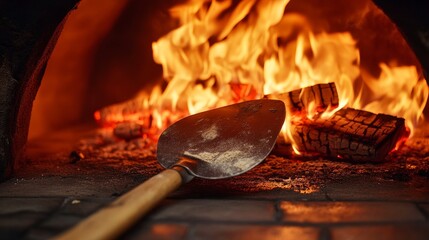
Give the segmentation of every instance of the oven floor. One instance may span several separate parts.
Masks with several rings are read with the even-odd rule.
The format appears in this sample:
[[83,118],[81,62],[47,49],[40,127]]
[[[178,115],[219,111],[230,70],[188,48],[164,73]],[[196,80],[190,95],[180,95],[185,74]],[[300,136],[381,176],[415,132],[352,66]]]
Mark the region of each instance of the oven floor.
[[[414,138],[400,151],[391,155],[388,162],[379,164],[354,164],[317,159],[293,159],[271,155],[263,163],[246,174],[226,180],[206,180],[196,179],[172,194],[147,216],[139,220],[121,239],[321,239],[428,239],[429,233],[429,138]],[[84,127],[57,133],[45,138],[31,141],[27,150],[28,160],[21,167],[14,178],[0,184],[0,239],[48,239],[67,229],[161,170],[152,150],[135,150],[139,142],[118,143],[88,148],[88,142],[95,133]],[[84,159],[69,155],[73,151],[84,154]]]

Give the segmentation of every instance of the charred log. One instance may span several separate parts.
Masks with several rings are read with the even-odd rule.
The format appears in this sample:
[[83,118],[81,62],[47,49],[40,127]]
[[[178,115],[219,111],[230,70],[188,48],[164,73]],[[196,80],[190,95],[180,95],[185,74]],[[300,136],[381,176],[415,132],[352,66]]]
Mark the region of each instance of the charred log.
[[143,122],[144,127],[150,127],[150,115],[147,101],[144,96],[143,97],[139,97],[120,103],[108,106],[101,109],[97,111],[95,117],[99,125],[104,126],[115,126],[115,125],[123,122],[138,121]]
[[293,121],[291,125],[291,130],[293,138],[299,151],[307,153],[316,153],[327,157],[345,159],[360,162],[377,162],[384,161],[388,153],[392,151],[400,140],[408,136],[404,119],[384,114],[374,114],[366,111],[349,108],[338,110],[330,119],[320,119],[312,120],[299,118],[299,121]]
[[14,167],[22,157],[23,149],[26,142],[32,104],[41,81],[47,61],[59,35],[65,17],[75,6],[80,0],[70,0],[58,1],[50,0],[34,1],[26,0],[6,1],[0,0],[0,124],[0,179],[10,176]]
[[[296,90],[287,93],[277,94],[272,94],[267,96],[268,98],[275,99],[280,99],[285,103],[288,114],[294,114],[306,111],[307,109],[312,108],[317,112],[323,112],[332,108],[336,108],[339,103],[338,94],[336,88],[335,83],[329,83],[325,84],[319,84]],[[313,103],[312,107],[308,106]]]
[[122,123],[118,123],[115,127],[113,131],[113,134],[117,137],[125,140],[129,140],[142,137],[144,133],[144,130],[142,125],[134,122],[124,122]]
[[[286,93],[269,95],[268,97],[284,101],[287,109],[287,115],[291,116],[291,124],[289,125],[291,136],[297,150],[306,155],[320,155],[331,158],[344,159],[360,162],[379,162],[384,160],[388,153],[392,151],[400,140],[407,137],[408,133],[406,128],[405,119],[383,114],[375,114],[370,112],[348,108],[341,109],[332,116],[328,118],[321,118],[319,114],[339,106],[338,94],[334,83],[327,84],[320,84],[296,90]],[[316,119],[307,119],[308,112],[314,113]]]

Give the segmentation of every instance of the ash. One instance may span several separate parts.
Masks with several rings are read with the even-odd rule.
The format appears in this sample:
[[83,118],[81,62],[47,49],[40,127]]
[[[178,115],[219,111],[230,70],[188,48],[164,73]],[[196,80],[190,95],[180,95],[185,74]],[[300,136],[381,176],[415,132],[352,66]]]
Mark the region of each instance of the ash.
[[84,153],[88,156],[93,156],[98,158],[115,159],[119,160],[132,159],[143,159],[149,156],[155,156],[156,152],[156,139],[147,137],[133,139],[128,141],[116,138],[112,135],[100,132],[92,137],[80,140],[79,144],[77,148],[80,151]]
[[[389,154],[385,162],[376,164],[372,163],[352,163],[344,161],[337,161],[321,158],[305,158],[292,155],[290,150],[286,145],[277,146],[273,152],[259,165],[244,174],[229,179],[215,180],[194,179],[185,189],[194,192],[206,192],[209,185],[211,192],[254,192],[278,190],[285,190],[305,194],[321,193],[326,183],[339,182],[355,177],[370,181],[380,181],[399,182],[412,185],[418,182],[429,180],[429,138],[422,137],[411,139],[399,150]],[[156,162],[156,140],[151,138],[141,138],[128,141],[119,140],[101,135],[81,140],[77,149],[85,155],[85,158],[74,165],[83,166],[92,162],[109,166],[113,169],[128,173],[137,173],[147,178],[161,171],[162,167]]]

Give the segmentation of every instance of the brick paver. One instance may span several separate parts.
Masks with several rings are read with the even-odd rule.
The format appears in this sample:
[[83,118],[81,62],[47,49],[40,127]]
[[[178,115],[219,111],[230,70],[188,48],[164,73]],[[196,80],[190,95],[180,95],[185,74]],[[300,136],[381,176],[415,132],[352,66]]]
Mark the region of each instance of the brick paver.
[[21,198],[16,197],[12,198],[0,198],[0,215],[17,213],[18,212],[27,212],[40,213],[44,213],[52,211],[57,208],[63,203],[64,199],[62,198]]
[[21,231],[29,228],[46,217],[46,214],[42,213],[36,213],[21,212],[17,213],[4,216],[0,216],[0,229],[21,230]]
[[425,240],[429,239],[429,224],[425,223],[426,224],[416,224],[394,225],[363,226],[357,226],[337,227],[332,229],[331,236],[332,240]]
[[57,235],[62,231],[58,229],[50,229],[36,228],[38,227],[30,229],[26,234],[25,237],[19,238],[21,240],[21,239],[28,240],[43,240],[50,239]]
[[409,203],[376,202],[282,202],[280,207],[283,212],[283,221],[287,222],[316,223],[339,223],[362,222],[394,222],[417,221],[423,221],[426,219],[418,209],[415,204]]
[[39,227],[50,229],[66,229],[71,227],[76,224],[80,221],[83,220],[83,217],[79,217],[71,215],[55,214],[48,219],[39,224]]
[[20,239],[25,231],[31,228],[44,219],[51,213],[58,209],[60,207],[64,200],[63,198],[24,198],[14,197],[12,198],[0,198],[0,239]]
[[198,221],[204,220],[207,221],[222,221],[245,222],[273,222],[275,219],[275,215],[274,202],[270,201],[238,200],[223,200],[201,199],[190,199],[186,200],[180,200],[169,202],[158,209],[151,217],[151,219],[156,220]]
[[186,234],[188,233],[188,229],[186,225],[180,224],[155,224],[143,225],[141,224],[136,226],[127,233],[122,239],[131,240],[149,239],[154,240],[176,240],[185,239]]
[[320,230],[318,228],[308,227],[284,226],[271,226],[249,225],[211,225],[202,224],[197,226],[193,229],[193,233],[191,239],[201,239],[226,240],[224,239],[232,240],[236,239],[255,240],[285,240],[290,239],[311,240],[315,240],[319,239],[319,234]]
[[419,204],[419,207],[423,210],[425,215],[428,221],[429,219],[429,203],[425,204]]
[[125,174],[127,175],[103,176],[84,176],[62,177],[58,176],[46,177],[40,177],[28,179],[11,179],[0,184],[0,197],[81,197],[110,197],[114,194],[117,195],[130,190],[132,187],[137,185],[143,181],[143,179],[139,179],[131,175]]
[[427,180],[424,180],[420,189],[415,189],[410,183],[377,179],[370,177],[357,177],[353,178],[349,178],[340,182],[329,183],[323,188],[329,198],[336,201],[388,201],[392,200],[397,201],[412,201],[410,202],[428,201],[429,191],[429,185],[426,184]]
[[112,197],[108,198],[71,198],[67,199],[67,200],[64,205],[60,211],[63,214],[67,214],[81,216],[86,216],[94,212],[100,208],[113,201],[115,199]]
[[[199,196],[195,199],[187,198],[187,193],[177,194],[164,201],[147,216],[138,221],[121,239],[182,239],[186,240],[213,239],[327,239],[331,240],[346,239],[356,240],[387,239],[427,239],[429,226],[429,196],[424,200],[425,190],[408,188],[401,183],[389,184],[376,187],[375,184],[362,184],[361,192],[357,191],[360,185],[351,183],[349,189],[351,193],[347,194],[347,184],[339,184],[340,189],[334,189],[330,186],[325,187],[326,198],[319,196],[315,198],[304,194],[300,197],[288,197],[293,195],[287,190],[277,189],[270,192],[259,192],[235,195],[204,195],[202,190],[196,195],[189,189],[190,196]],[[67,185],[73,181],[53,182],[58,185],[47,191],[48,179],[35,183],[34,189],[44,189],[42,196],[38,196],[36,191],[26,192],[31,186],[29,181],[22,185],[18,192],[0,192],[0,239],[48,239],[69,228],[98,209],[112,201],[117,197],[119,182],[112,187],[109,193],[107,184],[100,192],[93,187],[86,189],[90,181],[81,180],[84,195],[76,195],[78,184],[74,183],[73,187],[67,190]],[[10,184],[0,185],[0,191],[18,188],[20,184],[16,185]],[[62,192],[52,192],[63,187]]]

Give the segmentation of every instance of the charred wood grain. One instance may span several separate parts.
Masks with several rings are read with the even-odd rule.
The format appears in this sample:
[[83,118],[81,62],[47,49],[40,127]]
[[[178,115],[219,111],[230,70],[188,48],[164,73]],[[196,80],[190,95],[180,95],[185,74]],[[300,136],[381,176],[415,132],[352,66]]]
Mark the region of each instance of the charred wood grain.
[[113,130],[113,134],[120,139],[129,140],[142,137],[144,133],[143,125],[139,124],[135,122],[124,122],[122,123],[118,123]]
[[142,97],[137,97],[127,101],[104,107],[97,111],[98,116],[96,120],[100,126],[114,126],[117,124],[124,122],[139,121],[144,121],[143,125],[146,127],[150,127],[148,103],[144,96]]
[[375,114],[370,112],[348,108],[344,108],[335,113],[331,118],[311,120],[301,118],[297,121],[293,121],[291,125],[291,130],[293,138],[297,145],[299,151],[307,153],[315,153],[327,157],[345,159],[358,162],[379,162],[384,161],[388,153],[392,151],[399,140],[407,136],[407,132],[404,119],[384,114]]
[[336,88],[335,83],[331,83],[323,84],[319,84],[312,86],[307,87],[296,90],[290,92],[278,94],[271,94],[266,97],[273,99],[280,99],[285,103],[288,114],[294,114],[302,112],[307,110],[310,106],[310,104],[313,104],[313,108],[318,112],[323,112],[328,109],[337,107],[339,103],[338,94]]
[[14,167],[22,157],[24,147],[26,142],[32,105],[45,69],[46,63],[52,51],[60,32],[66,16],[76,5],[80,0],[65,0],[61,1],[49,0],[34,1],[26,0],[4,1],[0,2],[0,179],[7,177],[11,174]]

